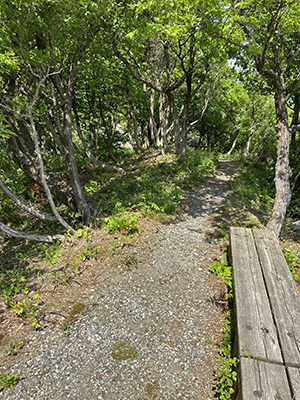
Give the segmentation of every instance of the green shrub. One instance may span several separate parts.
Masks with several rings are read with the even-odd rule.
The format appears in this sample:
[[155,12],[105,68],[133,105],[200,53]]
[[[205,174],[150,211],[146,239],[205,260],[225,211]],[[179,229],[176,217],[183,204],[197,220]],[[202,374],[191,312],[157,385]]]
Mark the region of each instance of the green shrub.
[[300,254],[295,254],[295,253],[292,249],[288,248],[283,248],[283,253],[287,263],[291,271],[292,275],[294,279],[300,281]]
[[94,195],[101,211],[107,214],[113,214],[133,210],[141,212],[144,216],[148,216],[163,214],[169,215],[175,213],[179,205],[183,190],[191,189],[197,186],[201,181],[202,175],[211,174],[215,171],[217,164],[215,154],[193,149],[187,149],[187,155],[185,159],[177,161],[173,154],[167,155],[164,161],[155,161],[151,164],[148,160],[151,159],[152,153],[146,152],[134,163],[131,156],[131,165],[136,164],[123,175],[119,175],[114,173],[106,173],[104,177],[94,177],[89,183],[85,185],[85,191],[90,195]]
[[232,288],[232,267],[229,265],[225,259],[224,259],[219,262],[216,262],[213,264],[208,265],[211,267],[211,271],[220,277],[224,283],[228,286],[229,290],[227,296],[226,294],[226,298],[231,298],[233,297]]
[[235,193],[239,198],[240,202],[245,206],[252,207],[266,214],[269,214],[272,208],[275,196],[275,188],[273,184],[274,174],[272,167],[263,163],[253,162],[246,160],[241,164],[241,170],[237,177],[233,180],[232,187]]
[[110,234],[112,234],[116,232],[120,232],[126,234],[131,234],[135,233],[139,231],[138,222],[138,215],[136,215],[132,213],[126,213],[122,215],[115,215],[105,218],[103,222],[103,227],[108,230],[106,231]]
[[7,373],[4,373],[0,374],[0,390],[4,387],[9,387],[13,386],[17,384],[19,380],[23,378],[23,376],[9,375]]

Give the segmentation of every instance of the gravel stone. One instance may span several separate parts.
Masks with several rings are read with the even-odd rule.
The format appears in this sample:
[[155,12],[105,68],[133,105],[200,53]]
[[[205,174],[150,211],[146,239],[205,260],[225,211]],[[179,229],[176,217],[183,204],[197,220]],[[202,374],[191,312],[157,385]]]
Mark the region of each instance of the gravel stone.
[[[215,392],[218,348],[214,344],[213,333],[221,317],[221,310],[212,299],[215,292],[209,283],[209,266],[220,247],[220,240],[214,236],[218,212],[228,196],[230,185],[235,169],[234,163],[220,159],[220,170],[212,177],[206,178],[205,184],[196,190],[184,193],[183,203],[186,209],[179,218],[167,225],[161,225],[157,234],[159,239],[148,260],[132,271],[119,271],[124,277],[116,283],[105,275],[106,286],[95,284],[86,300],[87,309],[70,327],[68,336],[57,328],[33,333],[26,349],[14,365],[6,372],[10,374],[23,375],[23,379],[14,387],[6,389],[0,393],[0,399],[21,400],[52,400],[71,399],[75,400],[162,399],[208,400],[214,398]],[[112,357],[113,346],[121,342],[128,343],[136,349],[138,357],[118,361]]]

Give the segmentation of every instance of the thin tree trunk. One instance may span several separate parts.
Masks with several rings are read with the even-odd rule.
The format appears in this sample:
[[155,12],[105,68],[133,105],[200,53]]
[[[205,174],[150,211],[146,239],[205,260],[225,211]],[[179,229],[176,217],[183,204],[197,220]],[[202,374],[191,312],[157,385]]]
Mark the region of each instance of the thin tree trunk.
[[252,120],[251,128],[247,141],[246,146],[244,152],[244,156],[247,157],[249,156],[249,152],[250,148],[251,140],[253,136],[255,130],[256,124],[254,120]]
[[152,145],[153,143],[156,147],[156,139],[158,135],[157,129],[154,116],[155,98],[155,90],[153,89],[151,89],[150,102],[150,106],[149,110],[150,116],[149,124],[150,128],[150,134]]
[[68,174],[70,178],[70,184],[71,184],[75,202],[77,207],[77,210],[81,213],[84,220],[89,221],[91,217],[91,210],[87,202],[87,198],[83,192],[79,178],[78,170],[75,155],[73,142],[72,137],[72,113],[71,100],[71,96],[72,95],[68,96],[68,100],[64,106],[64,121],[62,142],[64,147],[66,151],[66,166]]
[[187,95],[184,102],[183,108],[183,112],[181,126],[181,139],[182,143],[181,158],[184,158],[186,155],[187,138],[188,128],[188,120],[189,100],[189,96]]
[[237,142],[238,137],[238,133],[237,136],[235,138],[230,150],[227,152],[227,155],[231,155],[231,154],[235,147]]
[[65,155],[65,150],[61,142],[60,136],[57,134],[50,118],[45,116],[44,117],[44,122],[45,122],[50,134],[52,137],[60,153],[63,160],[65,160],[66,154]]
[[38,160],[39,164],[41,181],[46,193],[51,209],[57,220],[61,225],[73,234],[75,233],[75,230],[62,218],[58,212],[54,203],[50,189],[46,181],[45,177],[44,166],[42,158],[38,141],[38,137],[32,113],[32,108],[36,101],[39,92],[39,88],[42,81],[40,81],[37,87],[35,95],[33,101],[27,109],[29,116],[30,124],[34,142],[35,146],[35,150]]
[[102,121],[107,138],[107,141],[110,158],[116,163],[118,163],[118,161],[114,154],[113,147],[113,137],[115,132],[116,126],[115,120],[113,114],[111,114],[111,120],[112,132],[110,132],[110,130],[105,119],[103,111],[103,107],[101,99],[98,100],[100,117]]
[[287,208],[291,198],[291,193],[289,179],[290,175],[289,162],[289,152],[290,132],[288,126],[288,116],[285,101],[284,91],[282,89],[280,92],[275,94],[275,103],[277,122],[276,128],[277,132],[277,155],[275,179],[276,195],[271,217],[266,227],[267,229],[275,232],[277,236],[279,236],[284,220]]
[[132,101],[132,99],[129,86],[129,82],[127,81],[126,87],[126,91],[130,112],[130,118],[133,124],[134,142],[133,140],[131,132],[131,125],[130,123],[130,127],[129,131],[128,131],[131,143],[136,151],[139,152],[137,151],[143,150],[142,149],[138,136],[138,127],[135,112]]
[[135,143],[132,136],[132,120],[130,111],[128,109],[127,114],[127,130],[129,141],[133,149],[136,150]]
[[174,95],[173,91],[171,91],[167,93],[173,118],[173,127],[174,137],[176,156],[181,157],[182,148],[181,143],[180,127],[179,120],[179,116],[177,108],[175,102]]
[[118,167],[113,166],[103,161],[99,160],[95,157],[93,155],[83,135],[80,127],[75,123],[73,123],[74,126],[76,130],[84,148],[86,155],[92,162],[94,164],[106,170],[110,171],[119,172],[123,172],[123,169]]
[[40,219],[52,222],[57,222],[57,218],[54,216],[47,213],[42,212],[38,210],[32,206],[26,203],[22,200],[8,188],[2,180],[0,177],[0,189],[15,203],[20,207],[27,212]]
[[[8,147],[5,150],[11,159],[23,170],[25,174],[36,182],[42,185],[39,172],[39,166],[35,159],[27,154],[23,153],[20,149],[17,142],[15,136],[7,140]],[[66,182],[61,179],[53,172],[45,171],[45,177],[50,188],[52,194],[62,203],[66,205],[72,209],[76,210],[76,205],[73,198],[72,193],[72,188]]]
[[165,155],[165,153],[166,147],[165,149],[166,140],[165,135],[166,137],[166,127],[165,112],[164,97],[165,97],[163,93],[159,93],[159,117],[160,123],[159,128],[156,135],[156,146],[160,151],[162,155]]
[[118,160],[114,154],[113,143],[113,138],[116,131],[116,128],[117,124],[114,116],[113,113],[109,116],[111,116],[111,123],[112,129],[111,133],[107,126],[107,124],[105,124],[105,128],[107,133],[108,141],[108,146],[110,158],[116,163],[118,163]]

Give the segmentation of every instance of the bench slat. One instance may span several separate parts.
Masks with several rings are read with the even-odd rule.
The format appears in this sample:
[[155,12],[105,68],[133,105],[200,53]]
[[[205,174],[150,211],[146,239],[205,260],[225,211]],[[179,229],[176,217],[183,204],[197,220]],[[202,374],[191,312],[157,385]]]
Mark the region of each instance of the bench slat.
[[243,358],[240,361],[240,370],[238,382],[239,382],[238,391],[238,399],[249,400],[256,400],[260,399],[267,400],[272,400],[276,399],[285,400],[291,400],[291,394],[284,366],[270,363],[258,360]]
[[298,368],[289,367],[287,368],[290,384],[292,391],[293,395],[293,400],[300,400],[300,369]]
[[266,291],[251,229],[232,227],[230,229],[231,255],[231,263],[233,270],[234,293],[235,299],[237,329],[236,332],[236,344],[235,355],[240,358],[247,355],[264,360],[269,360],[276,363],[283,363],[280,348]]
[[300,294],[296,286],[295,282],[287,265],[275,234],[269,231],[255,230],[253,231],[262,268],[275,321],[277,328],[283,354],[285,365],[300,368]]

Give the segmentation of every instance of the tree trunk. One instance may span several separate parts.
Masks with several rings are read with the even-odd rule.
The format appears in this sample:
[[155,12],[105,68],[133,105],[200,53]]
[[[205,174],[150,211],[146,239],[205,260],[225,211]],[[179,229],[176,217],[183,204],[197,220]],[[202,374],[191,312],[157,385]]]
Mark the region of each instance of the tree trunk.
[[[51,76],[51,80],[55,89],[59,95],[61,100],[58,105],[54,94],[53,98],[56,111],[55,115],[57,123],[57,128],[61,137],[61,141],[65,151],[65,166],[70,179],[74,200],[77,210],[82,216],[84,220],[89,221],[91,217],[92,210],[95,206],[93,202],[88,203],[87,198],[83,192],[80,182],[72,137],[72,100],[74,92],[74,86],[76,74],[76,68],[80,52],[80,48],[79,46],[70,65],[69,70],[68,82],[65,86],[58,74]],[[58,112],[61,107],[63,111],[63,126],[61,126],[60,118]]]
[[[17,124],[19,128],[18,132],[21,134],[23,145],[25,146],[26,150],[29,154],[32,154],[35,150],[34,144],[26,123],[22,120],[18,120],[17,123]],[[15,120],[15,117],[12,117],[13,121]]]
[[181,142],[180,127],[179,120],[179,116],[176,104],[175,103],[174,95],[173,91],[169,91],[167,94],[173,118],[173,126],[174,138],[176,155],[180,158],[181,158],[182,149]]
[[[7,141],[8,147],[6,150],[7,153],[10,157],[23,171],[28,177],[32,179],[39,184],[42,185],[39,172],[39,166],[35,159],[21,151],[18,145],[16,138],[12,137]],[[70,186],[64,181],[58,177],[55,173],[45,171],[45,176],[47,183],[49,186],[52,194],[62,203],[74,210],[76,210],[76,206],[72,194],[72,190]]]
[[46,116],[44,116],[44,122],[45,122],[48,129],[49,133],[52,137],[60,153],[63,160],[65,160],[66,154],[65,155],[65,150],[61,142],[60,135],[56,132],[52,122],[50,118]]
[[[235,138],[230,150],[227,152],[227,155],[231,155],[232,151],[233,151],[236,145],[238,137],[238,133],[237,136]],[[199,142],[200,144],[200,141]]]
[[61,225],[71,233],[75,235],[75,230],[61,217],[57,210],[54,202],[52,196],[50,189],[46,181],[45,176],[44,165],[40,149],[40,146],[38,142],[38,136],[35,125],[34,120],[32,113],[32,108],[37,100],[40,85],[40,81],[37,87],[36,93],[31,104],[27,107],[27,111],[28,111],[31,129],[35,146],[35,152],[38,160],[40,176],[43,188],[44,188],[50,205],[51,209],[57,220]]
[[254,120],[253,120],[251,125],[251,129],[247,140],[246,146],[244,152],[244,156],[247,157],[249,156],[249,152],[250,148],[251,140],[255,130],[256,124]]
[[64,123],[63,130],[62,143],[65,149],[66,153],[66,166],[68,174],[70,178],[70,182],[78,212],[80,212],[84,220],[89,221],[91,217],[91,209],[87,202],[87,198],[83,192],[80,182],[79,177],[72,138],[72,118],[71,93],[67,95],[68,99],[64,106]]
[[165,155],[166,145],[166,117],[165,113],[164,94],[163,92],[159,93],[159,115],[160,125],[156,135],[156,146],[160,151],[162,155]]
[[81,141],[85,151],[86,155],[91,161],[93,164],[99,167],[109,171],[119,172],[123,172],[123,169],[115,166],[113,166],[103,161],[99,160],[95,157],[93,155],[82,133],[80,126],[74,123],[75,128]]
[[284,220],[287,208],[291,198],[291,193],[289,179],[290,175],[289,164],[289,151],[290,133],[288,125],[288,115],[285,103],[284,91],[283,90],[279,93],[275,93],[275,103],[277,122],[276,128],[277,132],[277,155],[275,179],[276,195],[271,217],[266,227],[267,229],[275,232],[277,236],[279,236]]
[[150,105],[149,109],[150,117],[149,122],[150,132],[151,144],[152,144],[156,145],[157,129],[154,116],[155,97],[155,90],[153,89],[151,89],[150,101]]
[[112,128],[111,133],[108,127],[107,129],[107,125],[105,125],[107,134],[108,143],[108,147],[110,158],[116,163],[118,163],[118,160],[114,154],[113,143],[113,138],[116,131],[116,129],[117,123],[113,114],[114,112],[110,115],[111,119],[111,126]]
[[187,138],[188,130],[188,122],[189,102],[189,96],[188,93],[184,101],[182,118],[181,125],[181,139],[182,143],[181,158],[184,158],[186,155]]
[[132,145],[137,152],[138,152],[143,149],[142,148],[138,137],[138,126],[136,118],[136,116],[132,100],[129,84],[127,80],[126,87],[126,91],[128,102],[130,113],[129,117],[131,120],[133,124],[133,126],[134,140],[133,140],[131,132],[131,122],[130,124],[130,128],[128,131],[130,140]]
[[113,138],[116,128],[116,123],[113,114],[111,114],[111,120],[112,132],[110,132],[110,130],[107,124],[104,114],[103,109],[103,105],[101,100],[100,98],[98,104],[100,116],[107,138],[107,143],[110,157],[116,164],[118,161],[114,154],[113,147]]
[[130,111],[128,109],[127,116],[127,131],[130,144],[136,152],[135,143],[132,136],[132,120]]
[[135,111],[133,107],[132,106],[131,113],[133,123],[134,135],[137,150],[139,151],[142,150],[142,145],[141,147],[140,141],[138,135],[138,126]]

